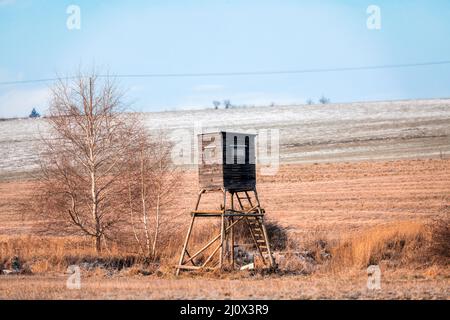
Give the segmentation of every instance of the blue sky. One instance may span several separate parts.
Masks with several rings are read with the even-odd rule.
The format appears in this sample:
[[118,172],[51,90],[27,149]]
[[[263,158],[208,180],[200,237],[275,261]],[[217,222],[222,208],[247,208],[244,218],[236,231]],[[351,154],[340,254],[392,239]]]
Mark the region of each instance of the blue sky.
[[[116,74],[157,73],[197,73],[282,70],[411,63],[450,60],[450,0],[421,1],[415,0],[268,1],[261,0],[181,1],[75,1],[0,0],[0,82],[45,78],[74,73],[80,65],[88,69],[93,65]],[[151,111],[211,107],[213,100],[229,99],[236,104],[304,103],[309,97],[316,101],[323,93],[334,102],[450,97],[450,65],[424,67],[329,73],[259,76],[133,79],[120,79],[120,83],[127,91],[127,100],[136,111]],[[41,84],[0,85],[0,117],[26,116],[33,106],[45,111],[50,83]],[[67,7],[72,4],[81,7],[81,30],[70,30],[66,27]],[[381,30],[369,30],[366,25],[368,6],[373,4],[381,8]]]

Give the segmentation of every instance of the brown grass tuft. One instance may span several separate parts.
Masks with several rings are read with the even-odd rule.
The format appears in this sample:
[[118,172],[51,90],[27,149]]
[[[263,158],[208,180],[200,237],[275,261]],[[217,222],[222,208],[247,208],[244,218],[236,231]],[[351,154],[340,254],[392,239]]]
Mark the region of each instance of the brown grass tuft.
[[360,268],[366,267],[373,264],[378,264],[382,261],[387,261],[391,264],[400,264],[405,262],[414,260],[419,254],[425,243],[427,238],[427,231],[426,227],[422,222],[410,221],[404,221],[376,226],[358,233],[340,241],[337,245],[331,248],[331,254],[332,258],[331,267],[333,270],[353,267]]

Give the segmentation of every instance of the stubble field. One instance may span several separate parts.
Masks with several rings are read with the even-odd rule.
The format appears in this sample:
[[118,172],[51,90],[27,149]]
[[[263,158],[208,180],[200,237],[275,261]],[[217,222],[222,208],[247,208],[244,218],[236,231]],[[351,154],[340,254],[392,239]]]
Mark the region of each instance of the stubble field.
[[[426,232],[421,228],[437,217],[448,217],[450,213],[450,102],[439,100],[401,104],[327,106],[332,111],[323,112],[323,106],[307,106],[312,109],[288,118],[284,109],[269,123],[273,110],[256,110],[257,114],[265,112],[265,121],[254,120],[254,128],[278,128],[280,132],[280,152],[281,164],[275,175],[258,175],[258,190],[269,221],[275,222],[285,229],[290,239],[301,246],[296,250],[303,250],[303,244],[320,240],[332,244],[331,253],[346,252],[346,241],[350,241],[354,248],[352,257],[338,262],[339,266],[318,267],[311,271],[266,274],[239,272],[222,275],[213,273],[204,275],[184,274],[178,278],[173,277],[173,270],[169,265],[147,276],[124,269],[112,272],[101,268],[94,270],[82,270],[81,290],[66,289],[65,265],[53,269],[41,267],[46,257],[34,257],[37,266],[31,275],[0,275],[0,298],[29,299],[118,299],[176,299],[181,298],[204,299],[318,299],[328,298],[361,299],[448,299],[450,295],[450,276],[448,262],[437,264],[424,255],[422,260],[407,256],[409,248],[403,250],[400,257],[384,256],[377,261],[382,271],[381,290],[367,290],[367,261],[357,255],[355,250],[358,243],[367,244],[367,250],[373,250],[381,242],[392,238],[409,239],[415,244]],[[33,156],[27,155],[27,143],[2,131],[2,143],[9,152],[4,154],[0,186],[0,235],[3,253],[10,252],[13,239],[26,239],[35,234],[36,222],[23,211],[23,203],[32,192],[33,182],[25,173],[33,170]],[[180,198],[166,210],[176,216],[176,223],[182,226],[179,232],[184,233],[198,189],[196,169],[186,168],[180,176],[178,187]],[[288,247],[277,253],[282,260],[293,249]],[[178,122],[176,130],[190,127],[191,121]],[[204,205],[218,205],[212,197]],[[171,119],[172,113],[157,115]],[[231,112],[243,115],[245,111],[231,110]],[[218,127],[229,128],[223,120]],[[214,110],[197,112],[210,115]],[[236,128],[245,126],[243,122],[235,124]],[[32,255],[33,249],[27,249],[27,255]],[[17,254],[24,253],[16,247]]]
[[[449,203],[450,187],[450,160],[401,161],[329,164],[284,165],[276,176],[259,178],[259,189],[268,220],[277,222],[286,228],[291,238],[306,241],[315,233],[328,240],[342,239],[374,228],[395,225],[424,222],[434,217],[446,214],[444,210]],[[168,267],[163,273],[144,276],[125,272],[82,271],[82,290],[70,290],[66,288],[67,275],[64,270],[38,273],[25,276],[0,276],[0,297],[5,298],[35,298],[160,299],[192,298],[197,299],[225,299],[229,298],[244,299],[260,298],[267,299],[342,298],[393,298],[448,299],[450,291],[450,272],[444,267],[414,265],[391,268],[388,262],[382,264],[382,290],[373,292],[366,288],[367,276],[366,268],[350,266],[338,270],[301,275],[296,274],[252,275],[242,272],[224,276],[183,274],[179,279],[174,277]],[[1,234],[11,236],[33,234],[33,221],[23,219],[17,206],[32,182],[3,182],[0,186],[3,195],[1,201],[2,215]],[[179,223],[187,227],[188,214],[196,193],[195,172],[187,171],[182,189],[189,190],[170,210],[187,213],[179,217]],[[214,205],[212,200],[204,206]]]

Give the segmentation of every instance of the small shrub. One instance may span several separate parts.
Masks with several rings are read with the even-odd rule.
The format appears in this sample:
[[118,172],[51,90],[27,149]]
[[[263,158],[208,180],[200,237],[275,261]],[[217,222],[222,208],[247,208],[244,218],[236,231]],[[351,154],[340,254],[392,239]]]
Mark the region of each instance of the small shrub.
[[268,221],[270,222],[265,222],[265,225],[269,240],[272,250],[282,250],[286,249],[288,241],[288,237],[286,228],[283,227],[276,222],[274,221]]
[[[447,265],[450,263],[450,221],[449,212],[445,212],[445,215],[434,219],[428,226],[429,237],[430,239],[428,249],[428,254],[429,258],[432,262]],[[446,210],[450,211],[448,208]]]

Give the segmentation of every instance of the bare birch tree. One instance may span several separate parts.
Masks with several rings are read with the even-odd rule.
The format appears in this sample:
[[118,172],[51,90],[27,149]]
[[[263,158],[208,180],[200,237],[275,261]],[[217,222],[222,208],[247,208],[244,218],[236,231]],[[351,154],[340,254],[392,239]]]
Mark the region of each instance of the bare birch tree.
[[130,220],[133,229],[134,237],[140,248],[142,254],[147,258],[155,258],[158,253],[159,242],[162,229],[171,217],[162,213],[172,201],[177,182],[177,171],[173,165],[170,158],[172,145],[162,132],[154,135],[145,135],[140,137],[140,141],[135,160],[134,169],[130,170],[130,175],[128,180]]
[[141,126],[136,117],[123,112],[122,96],[114,82],[107,78],[100,79],[94,74],[87,76],[80,74],[74,81],[60,80],[52,90],[52,98],[47,119],[50,129],[49,135],[43,139],[41,157],[41,169],[38,209],[48,220],[48,230],[54,229],[74,234],[82,234],[92,238],[98,253],[102,251],[102,242],[113,237],[114,231],[125,221],[126,207],[123,202],[126,197],[127,186],[124,182],[129,173],[130,160],[138,142],[138,137],[142,136]]

